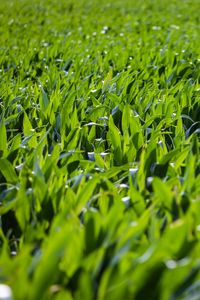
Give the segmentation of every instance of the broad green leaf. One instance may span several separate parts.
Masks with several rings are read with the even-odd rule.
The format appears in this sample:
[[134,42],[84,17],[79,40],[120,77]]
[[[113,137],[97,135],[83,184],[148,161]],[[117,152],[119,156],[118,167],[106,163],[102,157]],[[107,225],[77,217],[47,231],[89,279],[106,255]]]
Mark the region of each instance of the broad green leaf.
[[78,193],[76,201],[75,209],[76,213],[78,213],[79,214],[84,207],[85,207],[87,203],[90,199],[93,193],[96,186],[99,182],[99,178],[97,177],[95,177],[90,179],[86,182],[80,192]]
[[49,98],[46,92],[42,89],[42,92],[40,97],[40,101],[41,111],[46,115],[47,110],[49,106]]
[[18,182],[18,178],[14,169],[13,165],[6,159],[1,158],[0,161],[0,171],[5,178],[5,179],[8,183],[12,183],[14,184]]
[[172,204],[173,196],[172,192],[171,192],[169,187],[160,179],[156,177],[153,180],[153,189],[156,197],[156,201],[157,203],[162,205],[167,208],[172,209]]
[[37,147],[37,141],[34,130],[33,131],[32,126],[26,113],[24,111],[23,126],[24,135],[28,137],[32,136],[31,137],[28,144],[32,147],[34,148]]

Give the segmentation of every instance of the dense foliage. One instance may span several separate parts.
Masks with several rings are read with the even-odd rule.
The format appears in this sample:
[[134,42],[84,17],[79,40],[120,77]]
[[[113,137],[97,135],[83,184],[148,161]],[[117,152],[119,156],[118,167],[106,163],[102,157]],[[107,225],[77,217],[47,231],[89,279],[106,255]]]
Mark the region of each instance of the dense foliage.
[[7,284],[13,289],[14,299],[67,299],[101,300],[146,299],[151,300],[200,299],[200,157],[199,153],[200,113],[200,3],[196,0],[171,1],[141,0],[137,1],[125,0],[78,1],[56,0],[5,0],[0,2],[0,224],[0,281]]

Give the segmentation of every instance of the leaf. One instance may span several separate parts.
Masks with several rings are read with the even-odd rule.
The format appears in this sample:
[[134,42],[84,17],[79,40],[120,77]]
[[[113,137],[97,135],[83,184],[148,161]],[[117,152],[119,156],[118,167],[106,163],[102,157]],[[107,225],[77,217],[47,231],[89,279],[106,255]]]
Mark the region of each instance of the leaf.
[[166,163],[173,162],[177,155],[180,154],[180,149],[175,149],[171,151],[166,154],[161,158],[160,163],[161,165],[165,165]]
[[160,179],[156,177],[154,177],[152,185],[153,185],[153,189],[157,198],[158,203],[159,202],[166,207],[169,207],[167,208],[171,209],[172,203],[172,194],[170,190],[166,184]]
[[28,135],[32,134],[32,126],[26,113],[25,111],[24,114],[23,123],[23,127],[24,135],[26,136],[30,136]]
[[35,148],[37,145],[37,141],[34,130],[33,131],[32,126],[26,113],[25,111],[24,113],[23,124],[23,128],[24,134],[26,137],[30,137],[28,144],[31,145],[29,146]]
[[121,137],[121,134],[118,128],[115,125],[112,117],[111,115],[109,121],[109,125],[108,138],[110,139],[112,147],[114,150],[114,158],[116,162],[121,163],[122,157]]
[[0,157],[4,157],[3,156],[5,157],[7,153],[7,137],[5,124],[3,120],[3,118],[0,122]]
[[93,177],[95,178],[89,179],[90,180],[86,183],[85,183],[83,187],[79,193],[77,197],[75,210],[78,215],[90,199],[92,195],[95,188],[99,181],[99,178],[97,177]]
[[13,183],[13,184],[17,183],[18,179],[18,178],[14,169],[11,163],[6,159],[1,158],[0,161],[0,171],[3,175],[8,183]]
[[122,126],[123,134],[124,134],[128,131],[129,127],[129,121],[131,113],[130,112],[130,108],[128,104],[126,104],[123,109],[122,122]]
[[40,99],[40,103],[42,112],[45,113],[46,113],[47,110],[49,105],[49,99],[47,94],[42,88],[42,93]]

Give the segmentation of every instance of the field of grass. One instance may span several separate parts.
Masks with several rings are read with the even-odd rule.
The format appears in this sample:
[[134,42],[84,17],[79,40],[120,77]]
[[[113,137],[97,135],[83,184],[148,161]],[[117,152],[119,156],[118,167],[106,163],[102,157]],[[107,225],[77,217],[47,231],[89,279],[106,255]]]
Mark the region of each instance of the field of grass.
[[73,300],[126,300],[200,300],[200,94],[200,2],[196,0],[171,1],[145,0],[132,1],[128,0],[73,0],[1,0],[0,5],[0,255],[0,282],[11,287],[16,300]]

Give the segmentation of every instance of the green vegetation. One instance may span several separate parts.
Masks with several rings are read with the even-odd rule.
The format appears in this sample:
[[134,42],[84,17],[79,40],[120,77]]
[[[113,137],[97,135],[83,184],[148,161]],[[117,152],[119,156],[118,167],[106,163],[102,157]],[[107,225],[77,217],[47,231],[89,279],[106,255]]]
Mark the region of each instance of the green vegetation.
[[24,300],[51,299],[117,300],[130,299],[167,300],[200,299],[200,157],[199,153],[200,115],[200,5],[198,0],[169,1],[143,0],[136,1],[126,0],[77,1],[55,0],[5,0],[0,2],[0,224],[0,282],[7,284],[13,289],[14,299]]

